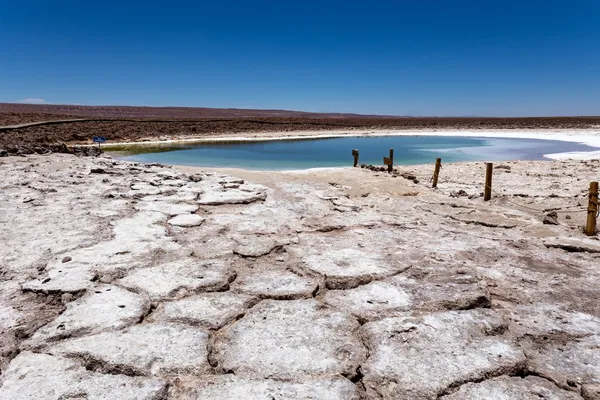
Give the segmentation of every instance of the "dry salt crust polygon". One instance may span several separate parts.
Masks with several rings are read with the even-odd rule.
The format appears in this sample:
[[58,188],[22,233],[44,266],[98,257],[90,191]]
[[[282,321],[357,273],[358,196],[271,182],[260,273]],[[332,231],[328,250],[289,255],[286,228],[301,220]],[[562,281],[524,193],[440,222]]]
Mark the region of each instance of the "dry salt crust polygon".
[[[529,359],[531,369],[542,376],[548,378],[563,388],[584,387],[592,385],[600,385],[600,335],[594,335],[576,338],[571,338],[558,346],[544,346],[543,341],[523,340],[522,346]],[[547,339],[552,339],[550,334]]]
[[216,376],[206,377],[190,382],[186,382],[172,386],[169,393],[171,397],[180,400],[211,400],[215,399],[228,400],[256,400],[275,399],[298,400],[357,400],[361,398],[356,386],[347,379],[340,377],[319,378],[319,377],[287,381],[246,378],[229,374]]
[[440,266],[440,272],[435,272],[429,278],[415,279],[400,275],[388,278],[383,281],[376,281],[353,289],[343,290],[330,290],[325,293],[323,301],[341,310],[347,311],[364,321],[378,319],[386,317],[403,315],[407,312],[452,309],[458,310],[490,306],[490,296],[484,282],[471,275],[465,274],[464,268],[459,275],[456,269],[446,269]]
[[[306,234],[300,235],[300,246],[293,246],[288,251],[300,260],[299,267],[321,275],[325,278],[327,289],[346,289],[351,288],[396,274],[408,269],[413,261],[404,250],[388,238],[382,237],[373,238],[358,230],[334,235],[314,235]],[[368,242],[362,245],[362,241]]]
[[150,315],[146,320],[150,322],[175,322],[184,323],[216,330],[221,328],[228,323],[240,316],[257,301],[254,297],[248,295],[229,292],[215,292],[195,295],[178,300],[162,302],[158,306]]
[[150,302],[148,298],[117,286],[111,285],[98,284],[81,297],[67,304],[66,309],[61,315],[46,325],[37,330],[33,336],[25,342],[26,347],[39,347],[64,338],[93,334],[105,331],[116,330],[135,324],[150,310]]
[[200,206],[196,204],[184,203],[178,203],[163,201],[145,201],[141,200],[133,207],[139,211],[150,211],[159,212],[171,216],[175,216],[181,214],[186,214],[193,213],[197,211]]
[[314,300],[293,300],[287,301],[265,300],[249,310],[243,318],[219,331],[216,335],[213,351],[213,357],[221,371],[232,371],[239,376],[287,379],[300,379],[304,377],[343,375],[350,377],[355,376],[357,367],[365,360],[366,350],[357,335],[359,324],[354,318],[321,304]]
[[269,236],[249,235],[232,235],[232,238],[236,243],[233,249],[234,254],[244,257],[256,258],[281,250],[285,245],[289,243],[289,240]]
[[502,376],[502,377],[492,379],[477,383],[467,383],[461,386],[458,391],[446,396],[442,396],[441,399],[446,400],[479,400],[483,399],[504,400],[512,400],[516,399],[525,400],[584,400],[581,396],[574,392],[570,392],[559,388],[551,382],[542,378],[531,376],[524,377],[526,378]]
[[3,373],[0,391],[0,399],[15,400],[48,399],[69,399],[104,400],[108,399],[131,400],[154,400],[165,397],[167,393],[167,383],[161,380],[121,375],[108,375],[88,371],[74,360],[42,354],[37,354],[26,351],[20,353],[10,364],[8,369]]
[[409,317],[387,318],[379,321],[367,323],[362,327],[369,350],[369,357],[362,367],[364,375],[363,382],[367,391],[367,396],[388,399],[434,399],[457,383],[474,380],[483,379],[491,374],[501,374],[518,371],[524,368],[526,361],[525,355],[512,340],[499,334],[508,328],[502,318],[492,310],[478,309],[466,311],[453,311],[431,314],[420,317]]
[[[113,239],[88,247],[81,248],[56,256],[48,264],[45,269],[46,274],[39,278],[26,283],[23,287],[26,290],[46,292],[78,292],[94,285],[93,281],[95,277],[104,273],[119,271],[125,271],[139,265],[142,260],[156,250],[169,251],[178,250],[181,246],[173,242],[173,238],[169,237],[165,227],[159,224],[166,220],[166,215],[156,212],[137,212],[132,217],[121,219],[114,223],[113,232]],[[64,264],[62,259],[67,255],[72,259]]]
[[258,267],[240,273],[233,284],[231,290],[256,296],[265,299],[289,300],[312,297],[315,294],[319,287],[318,281],[310,278],[300,276],[294,273],[281,268],[266,269]]
[[181,298],[191,294],[206,291],[217,291],[227,289],[231,280],[235,277],[234,271],[229,266],[229,261],[221,259],[203,260],[195,258],[185,258],[152,267],[135,269],[128,275],[118,280],[117,284],[136,292],[145,293],[154,301],[158,301]]
[[196,214],[180,214],[171,219],[167,221],[171,225],[181,227],[193,227],[201,225],[206,219]]
[[600,253],[600,242],[596,240],[585,238],[578,237],[580,238],[550,238],[544,241],[544,246],[551,248],[557,248],[567,250],[573,252],[579,252]]
[[[214,232],[208,233],[191,230],[180,240],[186,242],[193,252],[194,257],[201,259],[226,258],[231,258],[234,254],[234,249],[238,244],[228,235],[222,232]],[[210,225],[205,222],[202,231],[209,229]]]
[[155,201],[173,203],[189,203],[194,202],[199,195],[186,187],[176,189],[175,193],[154,195],[148,195],[143,197],[144,202],[148,202]]
[[522,305],[509,310],[500,310],[505,316],[510,325],[510,329],[511,333],[519,337],[532,336],[540,336],[556,334],[565,334],[575,337],[582,337],[592,335],[600,335],[600,318],[581,312],[569,312],[554,304],[536,304],[534,305]]
[[225,210],[213,209],[214,213],[211,217],[211,223],[218,225],[229,230],[233,233],[243,235],[279,235],[295,232],[291,227],[299,226],[299,218],[285,209],[279,206],[275,208],[261,203],[248,204],[234,213],[226,212],[230,210]]
[[491,212],[481,212],[473,209],[472,211],[453,215],[452,218],[458,221],[469,223],[477,224],[489,227],[507,228],[507,229],[530,224],[532,222],[519,218],[512,218],[505,215],[506,214]]
[[53,355],[67,357],[78,357],[86,361],[89,365],[100,364],[102,372],[160,376],[199,375],[206,373],[209,368],[207,345],[209,338],[207,331],[195,327],[174,323],[144,323],[115,332],[105,332],[78,338],[65,340],[50,347],[46,352]]
[[226,188],[220,185],[215,185],[207,187],[204,192],[199,198],[198,203],[202,205],[213,205],[236,204],[247,204],[259,201],[264,201],[267,197],[266,189],[264,186],[251,184],[243,184],[236,188]]

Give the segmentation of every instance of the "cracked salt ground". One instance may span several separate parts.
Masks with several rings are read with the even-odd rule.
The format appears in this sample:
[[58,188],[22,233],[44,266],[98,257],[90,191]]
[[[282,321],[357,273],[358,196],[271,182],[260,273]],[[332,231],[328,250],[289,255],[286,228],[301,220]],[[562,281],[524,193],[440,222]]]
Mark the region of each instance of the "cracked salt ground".
[[319,290],[319,285],[317,280],[312,279],[300,276],[292,272],[281,269],[255,269],[240,273],[232,286],[232,290],[256,296],[262,299],[292,300],[311,297]]
[[192,375],[200,375],[206,373],[210,368],[207,358],[207,344],[209,336],[207,332],[201,329],[174,323],[156,323],[135,325],[118,332],[104,332],[79,338],[66,340],[51,347],[45,351],[51,355],[80,358],[86,366],[101,372],[117,374],[165,376]]
[[111,330],[117,330],[137,322],[145,315],[150,308],[150,302],[147,298],[113,285],[97,285],[82,297],[68,304],[66,310],[53,321],[37,330],[30,340],[25,341],[25,347],[42,347],[49,343],[65,338]]
[[464,385],[456,392],[450,395],[440,397],[445,400],[478,400],[482,399],[509,400],[517,399],[522,400],[537,400],[541,399],[552,400],[580,400],[583,398],[576,393],[563,390],[557,390],[552,383],[544,379],[532,376],[524,378],[503,376],[495,379],[485,381],[481,383],[469,383]]
[[[275,173],[236,171],[243,179],[191,170],[62,155],[2,159],[0,188],[0,399],[17,399],[308,399],[538,399],[599,399],[600,386],[600,300],[597,240],[580,238],[578,215],[567,221],[559,213],[558,225],[543,225],[540,215],[512,209],[502,198],[490,203],[449,196],[459,189],[478,194],[473,164],[446,165],[438,190],[358,169]],[[526,194],[534,202],[556,180],[563,200],[545,199],[555,207],[574,207],[579,191],[569,190],[570,174],[593,175],[593,166],[581,163],[551,163],[566,174],[543,178],[548,167],[521,161],[495,181],[510,193]]]
[[90,372],[74,360],[27,352],[23,352],[12,361],[8,369],[2,376],[3,384],[0,388],[0,398],[13,400],[30,399],[84,399],[95,400],[116,398],[126,400],[151,400],[163,398],[167,392],[167,383],[160,380],[122,375],[112,375]]
[[527,360],[517,343],[502,334],[507,328],[502,319],[491,310],[458,311],[431,314],[421,317],[403,317],[384,319],[380,321],[367,323],[363,327],[370,352],[370,357],[363,366],[364,382],[368,394],[385,398],[413,399],[422,398],[433,398],[444,393],[456,383],[481,380],[490,375],[514,374],[523,369]]
[[236,375],[283,379],[303,378],[313,376],[329,376],[342,375],[350,377],[354,376],[358,367],[366,358],[366,351],[356,333],[359,327],[358,323],[351,317],[312,300],[292,300],[284,302],[271,300],[266,300],[253,307],[243,318],[216,334],[213,357],[220,371],[233,371]]
[[[384,281],[376,281],[354,289],[346,290],[330,290],[323,296],[323,301],[342,310],[346,310],[356,316],[362,321],[375,320],[392,316],[403,315],[409,312],[418,312],[451,309],[459,310],[490,306],[490,296],[484,282],[468,274],[464,268],[452,270],[445,268],[438,271],[421,271],[424,276],[420,279],[409,278],[404,276],[395,276]],[[416,273],[414,270],[409,272]]]
[[222,375],[203,378],[193,383],[178,384],[170,389],[171,398],[183,400],[210,400],[214,399],[233,400],[296,399],[300,400],[309,399],[318,399],[327,400],[331,399],[360,400],[360,394],[356,387],[348,380],[341,377],[300,379],[294,382],[266,379],[252,379],[231,375]]
[[156,321],[180,322],[215,330],[220,329],[228,323],[243,315],[247,309],[259,301],[250,295],[236,294],[229,292],[217,292],[215,293],[208,293],[190,296],[180,300],[163,302],[156,309],[146,320],[151,322]]
[[217,291],[226,290],[230,283],[235,277],[235,273],[229,268],[227,260],[200,260],[192,258],[187,258],[153,267],[135,269],[132,273],[117,281],[118,284],[135,292],[144,293],[148,295],[152,301],[158,301],[179,298],[202,291]]

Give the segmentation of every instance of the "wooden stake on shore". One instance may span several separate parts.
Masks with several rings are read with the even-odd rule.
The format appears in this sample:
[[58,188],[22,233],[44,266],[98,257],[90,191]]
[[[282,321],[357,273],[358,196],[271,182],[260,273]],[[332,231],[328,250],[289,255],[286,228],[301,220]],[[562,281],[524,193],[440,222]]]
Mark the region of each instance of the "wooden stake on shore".
[[383,163],[388,166],[388,171],[390,174],[393,170],[393,154],[394,150],[390,148],[389,157],[383,157]]
[[491,199],[492,189],[492,181],[493,167],[493,163],[486,163],[486,175],[485,180],[484,197],[484,201],[488,201]]
[[599,182],[591,182],[589,190],[589,197],[587,221],[585,233],[589,236],[594,236],[596,233],[596,227],[598,211],[599,204],[598,206]]
[[435,188],[437,187],[438,179],[441,166],[441,158],[437,158],[436,160],[434,172],[433,179],[432,187]]
[[357,167],[359,158],[359,153],[358,149],[353,149],[352,152],[352,154],[354,158],[354,162],[353,167]]

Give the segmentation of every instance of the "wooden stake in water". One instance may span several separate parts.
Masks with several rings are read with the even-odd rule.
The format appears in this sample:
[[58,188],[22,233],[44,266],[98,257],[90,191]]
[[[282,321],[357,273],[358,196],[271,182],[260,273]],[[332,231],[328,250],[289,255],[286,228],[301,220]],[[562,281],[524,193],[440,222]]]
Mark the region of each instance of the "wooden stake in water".
[[354,162],[353,166],[356,167],[357,167],[359,158],[359,153],[358,149],[353,149],[352,151],[352,155],[354,158]]
[[599,182],[590,182],[589,197],[587,221],[585,233],[589,236],[594,236],[596,233],[596,227],[598,211]]
[[441,166],[441,158],[437,158],[436,160],[434,172],[433,179],[432,187],[435,188],[437,187],[438,179]]
[[491,199],[492,189],[492,181],[493,167],[493,163],[486,163],[486,175],[485,180],[484,197],[484,201],[488,201]]

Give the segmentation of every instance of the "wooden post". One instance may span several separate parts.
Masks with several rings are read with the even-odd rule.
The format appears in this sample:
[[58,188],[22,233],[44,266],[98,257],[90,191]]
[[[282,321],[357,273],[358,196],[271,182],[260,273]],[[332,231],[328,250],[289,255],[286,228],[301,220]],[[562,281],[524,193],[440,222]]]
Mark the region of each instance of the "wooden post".
[[437,184],[440,170],[441,166],[441,158],[437,158],[436,160],[434,172],[433,179],[432,187],[435,188],[437,187]]
[[492,189],[492,181],[493,167],[493,163],[486,163],[486,175],[485,180],[484,197],[484,201],[488,201],[491,199]]
[[589,197],[587,221],[585,233],[589,236],[594,236],[596,233],[596,221],[598,213],[598,202],[599,182],[590,182]]
[[358,149],[353,149],[352,152],[352,154],[354,158],[354,162],[353,167],[357,167],[359,158],[359,153]]
[[393,170],[393,157],[394,151],[392,147],[389,152],[390,164],[388,166],[388,171],[390,174]]

